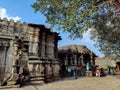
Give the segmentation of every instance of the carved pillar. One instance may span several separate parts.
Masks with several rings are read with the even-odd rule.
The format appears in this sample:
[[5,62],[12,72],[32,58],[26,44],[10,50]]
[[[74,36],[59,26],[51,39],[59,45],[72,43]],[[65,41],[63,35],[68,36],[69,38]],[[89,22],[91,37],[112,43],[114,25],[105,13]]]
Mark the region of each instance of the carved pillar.
[[74,64],[77,65],[77,55],[75,53],[74,58]]
[[39,28],[36,28],[34,32],[34,38],[33,47],[33,51],[34,55],[38,56],[39,52],[38,54],[39,50],[39,45],[38,47],[39,39]]
[[42,32],[41,39],[41,44],[40,55],[41,57],[45,57],[45,37],[46,33]]
[[45,54],[46,52],[46,57],[50,58],[54,58],[54,36],[47,35],[46,42],[46,49]]
[[[61,64],[65,65],[68,65],[68,60],[67,55],[63,55],[62,57],[64,61],[65,62]],[[63,56],[64,56],[64,57],[63,58]]]
[[73,65],[72,55],[70,55],[70,65]]
[[90,61],[91,65],[95,65],[95,56],[93,52],[91,52],[90,55]]
[[33,39],[34,33],[34,28],[33,27],[29,27],[29,54],[32,55],[33,53],[33,47],[34,37]]
[[[54,43],[55,47],[54,45],[54,57],[57,58],[58,58],[58,39],[53,39],[55,40]],[[56,38],[56,37],[55,36],[55,38]]]
[[81,60],[82,65],[84,62],[85,64],[83,54],[81,54],[79,63]]

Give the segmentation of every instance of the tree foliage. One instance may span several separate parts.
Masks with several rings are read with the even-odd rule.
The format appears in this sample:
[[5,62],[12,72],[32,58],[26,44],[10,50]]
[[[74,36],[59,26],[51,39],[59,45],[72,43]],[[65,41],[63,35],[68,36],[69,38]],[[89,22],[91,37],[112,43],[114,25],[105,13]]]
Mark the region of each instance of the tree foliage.
[[119,10],[114,7],[115,5],[118,9],[119,7],[119,0],[38,0],[31,6],[36,10],[34,11],[39,11],[44,15],[45,15],[47,19],[46,22],[52,25],[52,27],[56,27],[60,30],[63,30],[64,32],[68,32],[70,33],[70,37],[75,39],[76,38],[80,38],[82,37],[84,32],[86,32],[90,27],[94,28],[94,30],[92,30],[92,36],[91,38],[96,41],[97,41],[97,45],[101,47],[99,48],[106,54],[120,54],[120,50],[117,49],[120,47],[120,43],[119,38],[120,33],[119,26],[120,28],[119,21]]
[[[120,16],[115,16],[117,15],[113,14],[113,12],[109,11],[109,13],[105,15],[101,15],[97,16],[95,24],[97,25],[93,27],[95,28],[91,31],[92,38],[91,36],[91,39],[96,41],[97,42],[97,46],[99,46],[102,52],[106,55],[112,55],[114,54],[120,56]],[[98,21],[100,22],[97,22]]]

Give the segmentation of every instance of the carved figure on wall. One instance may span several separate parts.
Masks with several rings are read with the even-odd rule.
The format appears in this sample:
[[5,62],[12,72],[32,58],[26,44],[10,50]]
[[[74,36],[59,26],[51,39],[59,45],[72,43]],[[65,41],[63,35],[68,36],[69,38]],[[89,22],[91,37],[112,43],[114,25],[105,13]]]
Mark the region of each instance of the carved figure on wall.
[[33,64],[32,67],[32,72],[34,73],[36,70],[36,64]]
[[40,64],[37,64],[35,68],[35,71],[38,76],[40,73]]
[[43,64],[40,64],[40,70],[41,74],[45,74],[44,73],[45,68]]
[[60,69],[60,65],[59,64],[55,64],[54,68],[56,76],[57,75],[59,75]]
[[46,64],[47,73],[48,75],[52,75],[52,68],[50,67],[50,63]]
[[41,75],[44,74],[44,68],[42,64],[37,64],[35,67],[35,71],[37,75]]

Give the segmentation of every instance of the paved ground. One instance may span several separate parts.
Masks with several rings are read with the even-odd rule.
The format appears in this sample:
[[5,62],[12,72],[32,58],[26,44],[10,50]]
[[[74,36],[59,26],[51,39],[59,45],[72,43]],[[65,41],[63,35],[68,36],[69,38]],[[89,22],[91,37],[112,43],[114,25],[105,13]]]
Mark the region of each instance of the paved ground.
[[41,85],[37,83],[35,84],[36,83],[31,83],[28,85],[23,86],[25,87],[19,88],[14,88],[4,89],[0,89],[1,90],[120,90],[120,76],[108,76],[104,77],[87,77],[76,79],[71,78],[67,78],[62,80],[53,82],[54,83],[44,84]]

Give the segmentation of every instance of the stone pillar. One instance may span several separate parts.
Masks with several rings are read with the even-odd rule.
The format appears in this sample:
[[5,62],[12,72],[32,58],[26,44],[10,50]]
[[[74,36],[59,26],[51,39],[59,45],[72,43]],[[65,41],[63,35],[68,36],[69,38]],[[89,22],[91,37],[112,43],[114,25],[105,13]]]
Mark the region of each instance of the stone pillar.
[[42,32],[41,39],[41,44],[40,55],[41,57],[45,57],[45,37],[46,33]]
[[39,39],[39,28],[35,28],[34,35],[33,50],[34,55],[38,56],[39,52],[39,45],[38,47]]
[[74,64],[77,65],[77,55],[75,53],[74,58]]
[[33,48],[34,36],[33,38],[34,34],[34,28],[33,27],[29,27],[29,53],[30,55],[33,54]]
[[54,44],[55,45],[54,48],[54,52],[55,58],[58,58],[58,41],[59,40],[55,39]]
[[65,55],[65,65],[68,65],[68,57],[69,56]]
[[70,65],[73,65],[72,55],[70,55]]
[[81,61],[82,64],[85,63],[84,60],[83,53],[80,57],[80,61],[79,62]]
[[45,54],[46,52],[46,57],[50,58],[54,58],[54,36],[47,35],[46,42],[46,49]]

